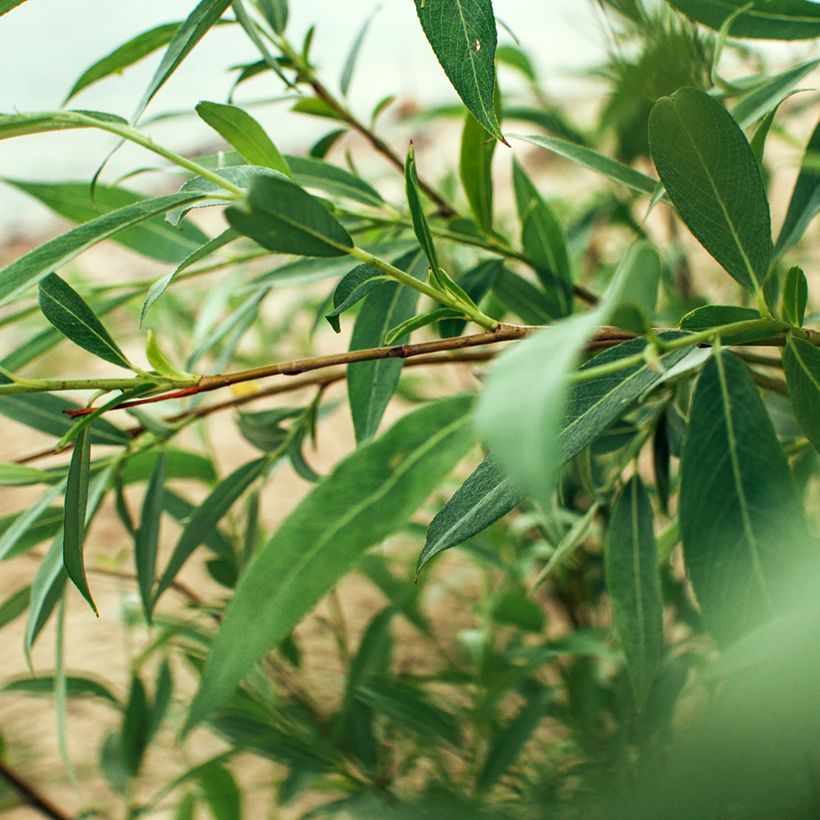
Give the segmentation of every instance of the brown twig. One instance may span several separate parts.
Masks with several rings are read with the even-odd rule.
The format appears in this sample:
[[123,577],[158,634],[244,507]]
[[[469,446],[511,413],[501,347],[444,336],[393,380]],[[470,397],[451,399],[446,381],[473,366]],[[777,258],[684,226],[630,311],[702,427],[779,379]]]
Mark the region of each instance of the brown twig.
[[[381,154],[403,174],[404,168],[404,163],[401,157],[380,137],[357,118],[354,114],[335,98],[322,82],[311,73],[308,77],[308,81],[315,94],[345,122],[367,140],[377,152]],[[445,218],[450,218],[457,215],[457,211],[446,199],[441,193],[423,179],[419,178],[419,186],[428,198],[436,204],[438,215]]]
[[[241,383],[279,375],[292,376],[326,368],[360,362],[390,359],[406,359],[432,353],[461,350],[472,347],[524,338],[540,328],[535,327],[499,324],[494,330],[467,336],[442,339],[428,342],[361,349],[323,356],[299,359],[231,373],[203,376],[196,385],[148,398],[125,402],[112,409],[125,409],[208,392]],[[95,408],[89,407],[66,412],[73,417],[87,415],[94,412]],[[631,337],[613,329],[607,329],[612,333],[617,333],[620,340]]]
[[31,784],[25,780],[5,763],[0,760],[0,775],[22,798],[25,804],[47,817],[57,820],[70,820],[70,815],[61,811],[43,795]]

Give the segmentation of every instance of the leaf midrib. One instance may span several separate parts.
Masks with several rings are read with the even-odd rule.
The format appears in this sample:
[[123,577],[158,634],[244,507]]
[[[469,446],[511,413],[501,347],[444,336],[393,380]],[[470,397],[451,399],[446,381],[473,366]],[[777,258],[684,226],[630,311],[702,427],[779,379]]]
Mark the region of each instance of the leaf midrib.
[[759,287],[761,283],[758,278],[744,247],[736,231],[732,220],[716,185],[709,168],[683,118],[675,107],[675,113],[678,120],[701,164],[706,177],[711,187],[733,239],[741,256],[752,285]]

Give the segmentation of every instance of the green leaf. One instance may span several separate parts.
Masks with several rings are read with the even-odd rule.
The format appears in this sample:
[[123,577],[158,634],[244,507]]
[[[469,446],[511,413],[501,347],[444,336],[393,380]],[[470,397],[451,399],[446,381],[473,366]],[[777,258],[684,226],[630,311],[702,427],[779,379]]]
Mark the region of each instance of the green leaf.
[[120,733],[120,754],[127,772],[132,778],[138,774],[149,742],[148,729],[150,718],[150,706],[144,686],[138,676],[132,675],[128,701],[124,712],[123,723]]
[[192,265],[208,257],[221,248],[239,238],[239,233],[229,227],[216,237],[206,242],[183,259],[175,270],[155,282],[151,287],[145,299],[140,316],[140,327],[144,324],[148,312],[154,304],[164,293],[180,273]]
[[401,728],[413,733],[421,743],[430,743],[433,738],[438,738],[455,748],[459,748],[462,741],[459,724],[454,715],[434,703],[426,697],[413,685],[393,679],[370,680],[358,690],[357,697],[372,708],[379,714],[385,716]]
[[796,65],[786,71],[768,78],[761,85],[742,95],[730,112],[741,128],[746,129],[768,113],[775,110],[780,103],[793,93],[794,85],[820,65],[820,60],[813,60]]
[[[605,324],[612,312],[630,299],[626,298],[644,276],[646,265],[652,258],[657,265],[657,252],[647,243],[635,243],[623,257],[605,297],[595,309],[569,317],[522,341],[499,356],[490,371],[477,408],[477,425],[498,465],[513,478],[515,486],[548,509],[561,456],[558,444],[570,392],[569,378],[588,339],[599,325]],[[510,403],[510,396],[517,396],[517,402]]]
[[[31,586],[25,586],[13,593],[0,603],[0,629],[12,622],[27,610],[31,593]],[[3,688],[6,689],[9,684],[5,684]]]
[[[347,384],[349,404],[357,442],[361,443],[375,436],[386,408],[395,391],[403,366],[403,359],[384,359],[350,364],[347,370]],[[363,303],[355,324],[350,345],[350,351],[380,346],[390,328],[405,321],[414,315],[418,299],[418,292],[394,282],[382,285],[367,296]],[[396,261],[397,267],[420,279],[426,271],[425,256],[417,249]],[[401,337],[398,343],[405,343],[408,337]]]
[[529,281],[505,268],[496,279],[492,289],[492,293],[505,309],[513,313],[526,323],[534,325],[546,325],[551,323],[553,319],[560,317],[565,310],[566,306],[559,303],[554,293],[548,294],[538,288]]
[[606,177],[613,181],[626,186],[640,193],[652,196],[655,192],[658,185],[658,181],[626,165],[596,152],[577,143],[560,138],[538,135],[515,137],[553,152]]
[[109,212],[42,244],[0,271],[0,304],[8,303],[37,283],[55,269],[67,264],[85,250],[125,229],[141,223],[157,215],[201,198],[199,193],[179,193],[150,199]]
[[0,536],[0,562],[23,552],[18,546],[29,533],[36,532],[36,536],[29,539],[34,543],[24,544],[28,548],[33,548],[38,543],[56,534],[56,530],[61,526],[63,515],[61,510],[58,518],[54,516],[54,511],[49,509],[52,502],[64,493],[66,481],[62,480],[50,489],[39,499],[16,516],[12,516],[11,520],[3,519],[4,527]]
[[218,484],[200,506],[196,508],[187,523],[175,547],[174,551],[158,584],[154,597],[155,602],[171,584],[184,564],[196,548],[205,541],[219,522],[228,512],[233,505],[265,471],[271,462],[266,458],[261,458],[241,466]]
[[[698,332],[738,322],[756,320],[760,318],[758,310],[731,305],[707,305],[691,311],[682,318],[680,324],[681,329],[693,332]],[[758,331],[727,334],[722,337],[723,343],[732,344],[754,341],[762,337]]]
[[177,368],[172,364],[168,357],[160,347],[153,332],[149,330],[146,348],[146,358],[153,369],[159,374],[173,378],[185,378],[191,376]]
[[689,416],[689,425],[683,453],[680,498],[680,525],[687,571],[701,607],[706,626],[718,639],[727,643],[782,608],[804,559],[808,534],[787,461],[767,412],[746,366],[729,352],[717,351],[708,361],[698,381]]
[[201,0],[186,19],[180,24],[169,44],[132,118],[136,122],[144,112],[150,102],[157,93],[208,30],[214,26],[231,4],[233,0]]
[[[184,479],[201,481],[207,484],[215,482],[217,478],[213,462],[202,455],[173,448],[166,448],[162,450],[164,455],[166,475],[168,479]],[[149,481],[156,467],[156,463],[160,455],[160,450],[151,450],[142,452],[132,456],[126,461],[122,473],[123,484],[129,484]]]
[[[501,275],[505,272],[504,261],[500,259],[487,259],[480,262],[474,267],[469,269],[459,277],[458,284],[474,304],[478,304],[493,287]],[[440,323],[439,330],[443,337],[452,337],[461,335],[466,325],[466,319],[460,319],[446,320]]]
[[[514,488],[504,472],[489,458],[483,461],[435,517],[428,528],[426,543],[419,559],[417,573],[437,554],[460,544],[488,527],[517,506],[523,500],[523,494]],[[559,439],[561,463],[566,463],[584,450],[611,424],[627,412],[634,401],[649,390],[663,375],[644,363],[627,369],[574,385],[571,389]],[[621,344],[596,356],[582,367],[581,371],[630,357],[646,348],[646,339],[635,339]],[[671,368],[687,355],[687,349],[666,354],[661,360],[662,369]],[[679,338],[681,334],[669,333],[661,337],[668,339]]]
[[44,316],[64,335],[80,347],[106,361],[127,369],[133,369],[125,355],[91,309],[78,293],[56,274],[51,273],[40,282],[38,300]]
[[79,77],[64,100],[64,105],[73,97],[87,87],[109,76],[120,73],[126,68],[138,62],[158,49],[168,44],[179,28],[179,22],[159,25],[132,38],[92,65]]
[[442,67],[459,96],[476,119],[492,137],[505,143],[495,111],[495,54],[497,43],[496,23],[491,0],[414,0],[422,28]]
[[414,146],[411,142],[404,165],[406,188],[406,195],[411,215],[414,231],[418,241],[428,260],[434,281],[438,280],[439,263],[436,250],[431,231],[424,212],[416,170]]
[[226,700],[264,652],[282,641],[301,618],[337,583],[369,546],[379,542],[406,523],[418,506],[452,469],[473,443],[469,397],[458,397],[427,405],[404,417],[383,438],[363,446],[342,462],[295,510],[260,551],[244,573],[210,653],[199,691],[188,715],[188,730]]
[[99,614],[90,592],[85,568],[83,551],[85,538],[91,455],[91,445],[87,428],[79,436],[74,448],[70,464],[65,494],[65,503],[63,551],[63,561],[67,575],[90,605],[95,614]]
[[392,279],[366,263],[355,268],[344,277],[336,288],[333,295],[333,301],[334,309],[324,316],[338,334],[341,329],[338,317],[367,296],[376,288]]
[[411,317],[398,325],[390,329],[385,336],[384,341],[384,345],[391,345],[396,344],[398,339],[408,336],[416,330],[445,320],[459,318],[463,315],[460,311],[442,307]]
[[135,561],[138,586],[145,616],[147,623],[151,624],[153,605],[153,586],[155,577],[161,518],[164,507],[164,486],[166,478],[165,467],[165,453],[163,449],[159,454],[144,497],[139,526],[135,538]]
[[428,528],[426,542],[418,561],[416,572],[417,576],[431,559],[442,552],[464,542],[496,521],[516,507],[522,499],[520,494],[513,491],[505,475],[489,458],[485,458],[478,467],[466,480],[433,520]]
[[288,179],[270,175],[260,175],[252,178],[245,198],[238,204],[228,207],[225,212],[226,220],[239,232],[250,237],[268,250],[305,256],[318,257],[344,256],[354,243],[347,231],[327,210],[319,200],[308,194]]
[[67,580],[67,576],[63,563],[62,533],[58,532],[45,556],[40,563],[32,583],[31,597],[26,627],[25,648],[29,652],[64,592]]
[[[732,37],[787,40],[810,39],[820,36],[820,10],[817,3],[810,0],[757,0],[751,8],[738,15],[731,25],[729,33]],[[747,4],[746,0],[669,0],[671,5],[694,21],[702,23],[715,30],[719,30],[727,18]]]
[[[67,696],[71,698],[94,698],[111,705],[118,706],[118,700],[105,685],[91,678],[80,676],[67,676],[65,680]],[[53,697],[55,683],[54,676],[46,674],[41,674],[36,677],[27,677],[15,678],[3,684],[2,691],[19,694],[36,696],[41,695],[48,697]]]
[[385,203],[379,192],[366,182],[348,171],[318,158],[287,155],[286,159],[290,166],[294,182],[303,187],[321,190],[331,195],[353,200],[372,207],[381,207]]
[[232,105],[203,101],[196,106],[196,113],[247,160],[250,164],[273,169],[289,177],[291,173],[289,165],[258,121],[244,110]]
[[260,7],[267,20],[274,32],[281,35],[285,30],[288,20],[289,12],[287,0],[260,0]]
[[242,795],[234,777],[226,767],[215,762],[211,762],[207,765],[199,768],[197,777],[205,799],[214,820],[242,820]]
[[612,608],[613,620],[625,652],[632,689],[637,707],[641,710],[657,672],[663,652],[663,603],[660,586],[657,549],[653,527],[653,512],[646,490],[637,474],[625,486],[613,508],[607,529],[606,558],[607,588]]
[[721,104],[704,92],[690,88],[681,88],[671,97],[663,98],[653,106],[649,122],[649,137],[652,156],[669,196],[686,224],[701,244],[740,284],[751,290],[760,291],[767,275],[772,251],[769,207],[758,164],[750,147],[738,125]]
[[477,778],[477,788],[484,793],[502,778],[504,774],[516,761],[527,742],[536,730],[544,713],[547,697],[543,691],[539,691],[526,702],[512,719],[494,737],[490,738],[486,760]]
[[238,424],[239,429],[245,439],[255,447],[264,452],[273,452],[281,448],[288,438],[289,430],[281,426],[282,422],[302,415],[304,411],[300,408],[278,408],[272,410],[250,413],[239,413]]
[[820,210],[820,122],[817,123],[808,143],[799,175],[794,188],[786,216],[775,247],[775,255],[779,257],[795,245],[805,232],[811,222]]
[[497,142],[483,127],[469,111],[466,115],[462,134],[459,171],[461,182],[476,223],[485,234],[491,234],[493,226],[493,191],[492,162]]
[[4,15],[24,2],[27,0],[0,0],[0,16]]
[[556,216],[517,161],[513,163],[513,179],[517,210],[521,226],[521,242],[527,257],[534,263],[539,277],[544,287],[559,307],[559,316],[572,314],[573,299],[572,274],[564,231]]
[[347,97],[360,52],[368,30],[375,16],[381,7],[377,6],[364,22],[356,35],[344,63],[340,78],[340,88],[343,96]]
[[784,369],[790,397],[795,415],[801,428],[816,450],[820,451],[820,351],[813,344],[791,335],[787,341],[783,354]]
[[102,112],[69,110],[56,112],[41,112],[14,114],[0,114],[0,139],[5,139],[32,134],[63,130],[68,130],[99,127],[99,124],[112,123],[119,125],[128,125],[127,121],[118,116]]
[[[0,413],[24,425],[56,437],[61,437],[73,427],[75,420],[66,415],[66,411],[77,409],[81,406],[54,394],[43,393],[30,395],[20,394],[0,396]],[[129,434],[102,418],[97,418],[90,427],[91,444],[114,445],[123,445],[129,443],[132,438]]]
[[[6,178],[5,182],[36,198],[56,213],[75,223],[84,223],[114,210],[146,201],[145,196],[121,187],[98,184],[92,189],[88,182],[40,183]],[[207,241],[207,236],[193,224],[186,224],[177,228],[167,223],[161,216],[157,216],[114,234],[111,240],[145,256],[165,262],[178,262],[187,256],[201,244]]]
[[801,327],[804,321],[808,300],[808,285],[805,275],[800,267],[795,266],[788,271],[785,279],[783,293],[783,306],[782,315],[784,320],[797,327]]
[[52,484],[55,478],[54,474],[21,464],[9,463],[0,463],[0,486],[24,486],[45,483]]

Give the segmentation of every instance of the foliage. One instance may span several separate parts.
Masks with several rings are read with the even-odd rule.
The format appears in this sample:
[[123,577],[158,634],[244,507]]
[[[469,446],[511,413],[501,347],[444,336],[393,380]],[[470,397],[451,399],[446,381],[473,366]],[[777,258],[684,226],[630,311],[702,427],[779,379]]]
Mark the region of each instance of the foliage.
[[[64,763],[71,770],[66,701],[92,698],[115,715],[98,755],[108,787],[131,818],[175,808],[177,816],[239,817],[256,797],[236,758],[274,763],[276,803],[306,817],[657,817],[670,810],[679,817],[808,817],[817,813],[817,631],[820,336],[808,230],[820,207],[817,126],[807,120],[810,95],[786,102],[817,60],[771,73],[745,39],[806,40],[820,34],[820,6],[803,0],[603,1],[616,52],[594,75],[604,86],[597,123],[586,125],[546,95],[529,56],[498,29],[492,0],[414,0],[420,26],[464,107],[461,150],[450,150],[451,174],[433,180],[427,150],[395,152],[374,124],[391,100],[379,104],[367,124],[347,104],[369,19],[352,45],[336,94],[320,77],[311,51],[313,28],[299,45],[290,38],[287,0],[200,0],[185,20],[151,29],[102,56],[73,85],[66,100],[157,51],[159,64],[131,119],[85,109],[0,114],[0,140],[71,129],[98,129],[155,154],[166,193],[148,197],[106,177],[105,157],[93,181],[6,181],[76,224],[0,269],[3,339],[13,347],[0,362],[0,413],[51,438],[49,450],[0,465],[0,485],[33,488],[17,512],[0,519],[0,561],[39,560],[28,582],[0,603],[0,629],[25,616],[24,651],[56,632],[54,672],[4,681],[7,696],[53,695]],[[185,157],[156,142],[140,123],[150,103],[210,28],[218,25],[243,29],[252,61],[239,67],[230,101],[201,101],[194,112],[222,141],[219,154]],[[121,577],[133,594],[125,607],[130,663],[124,690],[65,669],[66,603],[96,605],[102,575]],[[246,80],[262,75],[283,86],[292,110],[332,122],[309,156],[285,156],[239,95]],[[83,274],[80,253],[109,239],[165,267],[159,279],[98,282]],[[784,221],[772,237],[772,135],[807,145]],[[331,636],[339,672],[331,687],[315,683],[316,625]],[[93,548],[96,519],[116,514],[124,548],[102,556]],[[578,180],[561,199],[546,196],[538,162]],[[4,763],[0,772],[30,805],[62,818],[64,809],[50,807]],[[359,172],[371,152],[388,160],[400,186]],[[184,753],[149,777],[145,760],[167,750],[170,727]],[[284,477],[304,490],[302,501],[284,511],[275,491]],[[74,372],[96,359],[103,376],[63,376],[57,346]],[[242,447],[222,444],[224,412],[232,412]],[[84,816],[119,816],[122,812],[95,802]],[[359,594],[376,603],[364,618],[350,602]],[[340,458],[324,452],[328,435],[348,449]],[[424,113],[446,126],[447,107]],[[347,402],[331,398],[346,379]]]

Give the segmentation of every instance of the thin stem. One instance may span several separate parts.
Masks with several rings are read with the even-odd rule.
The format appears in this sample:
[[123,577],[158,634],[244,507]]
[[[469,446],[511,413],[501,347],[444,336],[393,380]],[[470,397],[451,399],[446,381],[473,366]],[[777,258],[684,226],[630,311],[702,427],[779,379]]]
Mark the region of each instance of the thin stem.
[[192,377],[185,379],[174,379],[167,377],[153,377],[149,375],[126,378],[92,378],[70,379],[17,379],[9,384],[0,384],[0,395],[37,392],[57,392],[73,390],[91,390],[108,392],[115,390],[127,391],[148,384],[154,385],[158,390],[166,390],[173,387],[192,387],[197,385],[197,377]]
[[[299,75],[313,90],[317,98],[321,100],[354,130],[360,134],[400,172],[404,173],[404,161],[385,141],[363,123],[339,100],[334,96],[318,78],[312,68],[290,44],[285,38],[279,38],[277,44],[285,56],[291,60]],[[448,219],[457,215],[456,209],[431,185],[420,178],[419,186],[426,196],[436,204],[438,215]]]
[[64,116],[75,122],[105,130],[133,143],[137,144],[158,155],[168,160],[174,164],[212,182],[220,188],[238,198],[244,195],[244,190],[213,171],[166,148],[156,143],[149,137],[131,126],[114,121],[103,120],[76,112],[66,112]]
[[37,790],[37,788],[24,779],[4,762],[0,760],[0,775],[21,797],[26,804],[43,815],[54,820],[71,820],[70,815],[63,812]]
[[477,307],[472,307],[448,293],[419,280],[388,262],[376,256],[361,248],[355,247],[348,251],[355,258],[380,270],[403,284],[431,297],[437,301],[462,313],[469,319],[487,330],[491,330],[499,325],[497,321],[487,316]]

